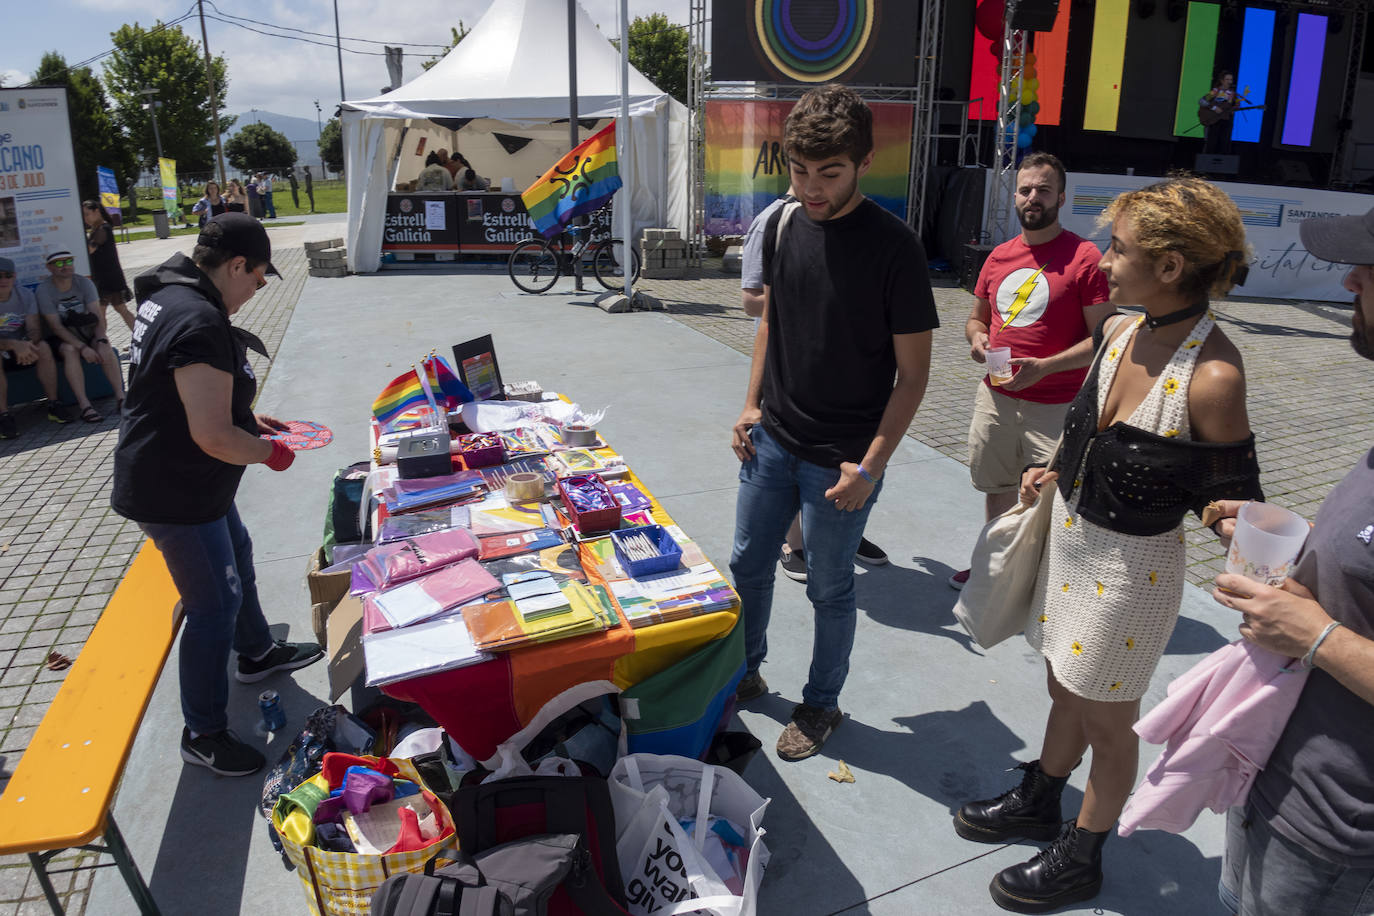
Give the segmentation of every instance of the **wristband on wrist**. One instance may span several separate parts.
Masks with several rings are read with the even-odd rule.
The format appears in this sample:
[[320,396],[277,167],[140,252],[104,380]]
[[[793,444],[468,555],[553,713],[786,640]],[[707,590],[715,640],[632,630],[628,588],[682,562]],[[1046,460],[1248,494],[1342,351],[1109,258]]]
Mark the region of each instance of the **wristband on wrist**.
[[275,471],[284,471],[294,462],[294,452],[279,440],[271,440],[272,452],[264,463],[271,469]]
[[1323,630],[1315,640],[1305,656],[1301,662],[1302,668],[1306,670],[1311,669],[1315,666],[1315,655],[1318,649],[1328,637],[1331,632],[1342,625],[1339,621],[1331,621]]
[[877,479],[861,464],[857,464],[857,473],[864,479],[871,484],[876,485]]

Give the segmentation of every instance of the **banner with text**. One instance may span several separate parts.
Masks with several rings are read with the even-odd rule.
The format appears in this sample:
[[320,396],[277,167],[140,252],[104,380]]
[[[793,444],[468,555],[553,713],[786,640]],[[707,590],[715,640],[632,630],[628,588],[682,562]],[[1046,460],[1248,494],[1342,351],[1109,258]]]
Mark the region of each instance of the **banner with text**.
[[48,275],[44,263],[47,252],[67,249],[75,255],[77,273],[89,275],[89,265],[80,206],[65,89],[59,87],[36,89],[0,89],[0,255],[15,261],[19,283],[32,287]]
[[[1217,182],[1239,207],[1252,253],[1248,282],[1231,293],[1237,297],[1260,297],[1325,301],[1349,301],[1352,295],[1341,285],[1350,266],[1320,260],[1303,249],[1298,226],[1306,219],[1366,213],[1374,204],[1374,196],[1313,189]],[[1069,173],[1065,205],[1060,214],[1061,222],[1067,228],[1105,248],[1110,238],[1110,227],[1097,228],[1097,217],[1118,194],[1143,187],[1161,179],[1151,177]]]
[[120,194],[116,176],[113,170],[105,167],[97,167],[97,180],[101,204],[113,215],[120,207]]
[[[789,181],[788,166],[782,147],[784,122],[794,101],[706,101],[706,184],[705,197],[706,235],[743,235],[755,215],[788,190]],[[859,185],[863,193],[900,218],[906,219],[912,116],[911,105],[895,103],[870,103],[874,117],[874,161]]]
[[164,207],[169,217],[175,218],[178,208],[178,191],[176,177],[176,160],[161,157],[158,161]]

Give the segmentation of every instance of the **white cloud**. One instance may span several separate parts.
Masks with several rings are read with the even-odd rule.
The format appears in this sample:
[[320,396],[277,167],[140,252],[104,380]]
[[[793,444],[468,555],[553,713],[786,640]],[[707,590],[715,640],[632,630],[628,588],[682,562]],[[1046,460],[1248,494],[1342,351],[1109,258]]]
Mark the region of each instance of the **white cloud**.
[[6,87],[14,87],[22,85],[29,81],[29,75],[17,69],[8,69],[0,70],[0,79]]

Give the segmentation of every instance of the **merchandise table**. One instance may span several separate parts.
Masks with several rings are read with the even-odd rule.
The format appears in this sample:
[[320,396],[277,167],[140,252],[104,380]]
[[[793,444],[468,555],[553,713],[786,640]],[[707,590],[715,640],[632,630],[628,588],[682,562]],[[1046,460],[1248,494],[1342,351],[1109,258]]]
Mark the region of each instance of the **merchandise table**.
[[[679,662],[708,643],[728,635],[736,624],[740,608],[737,595],[731,608],[637,628],[631,627],[621,613],[618,625],[606,631],[500,652],[489,661],[387,684],[381,689],[388,695],[418,704],[465,749],[481,762],[494,757],[498,745],[532,723],[546,703],[568,690],[591,684],[611,685],[600,691],[590,688],[582,692],[602,693],[626,689]],[[631,470],[624,479],[638,486],[651,501],[652,518],[661,525],[674,524],[652,493]],[[592,451],[611,454],[609,447]]]
[[[467,254],[508,254],[520,243],[535,235],[520,193],[494,191],[439,191],[395,192],[388,193],[381,250],[399,255],[432,254],[446,255]],[[593,240],[611,236],[613,208],[607,206],[589,216]]]

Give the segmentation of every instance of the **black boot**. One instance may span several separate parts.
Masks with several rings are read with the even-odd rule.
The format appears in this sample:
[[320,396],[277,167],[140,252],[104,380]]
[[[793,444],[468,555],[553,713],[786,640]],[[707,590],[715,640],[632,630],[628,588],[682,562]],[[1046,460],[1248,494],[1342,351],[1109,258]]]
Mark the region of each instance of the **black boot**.
[[971,802],[961,807],[954,817],[954,828],[961,837],[977,842],[996,843],[1023,838],[1048,842],[1057,836],[1062,825],[1060,801],[1067,777],[1051,777],[1044,773],[1037,761],[1019,763],[1016,768],[1026,771],[1020,785],[994,799]]
[[1101,850],[1109,831],[1096,833],[1078,827],[1070,820],[1056,840],[1027,862],[1004,869],[991,881],[990,892],[994,902],[1004,909],[1020,913],[1045,913],[1073,903],[1091,899],[1099,893],[1102,883]]

